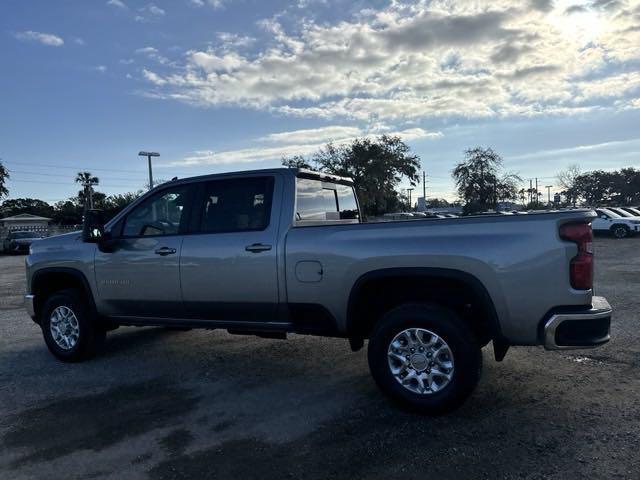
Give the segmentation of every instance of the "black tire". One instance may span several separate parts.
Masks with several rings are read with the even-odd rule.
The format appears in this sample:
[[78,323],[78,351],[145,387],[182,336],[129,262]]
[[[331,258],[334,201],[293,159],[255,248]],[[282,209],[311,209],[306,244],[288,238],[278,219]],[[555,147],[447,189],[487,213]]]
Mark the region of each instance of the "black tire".
[[[77,289],[67,289],[55,293],[46,299],[40,314],[40,325],[42,329],[45,342],[50,352],[60,360],[67,362],[78,362],[91,358],[102,349],[106,336],[106,330],[98,325],[90,312],[89,306],[84,296]],[[54,339],[51,327],[52,313],[59,307],[65,307],[71,310],[77,320],[79,334],[75,345],[67,349],[61,347]]]
[[618,239],[622,239],[628,237],[630,233],[629,227],[625,225],[620,224],[616,224],[611,227],[611,232],[614,237]]
[[[461,405],[472,393],[480,378],[482,366],[482,355],[480,347],[469,327],[454,312],[438,306],[414,303],[399,306],[386,313],[375,327],[370,337],[368,348],[368,356],[369,366],[373,377],[380,389],[392,399],[405,408],[427,415],[440,415],[451,411]],[[409,328],[425,329],[434,333],[447,343],[453,356],[454,367],[450,382],[440,390],[432,393],[416,393],[401,385],[391,371],[388,356],[388,349],[393,339],[401,332]]]

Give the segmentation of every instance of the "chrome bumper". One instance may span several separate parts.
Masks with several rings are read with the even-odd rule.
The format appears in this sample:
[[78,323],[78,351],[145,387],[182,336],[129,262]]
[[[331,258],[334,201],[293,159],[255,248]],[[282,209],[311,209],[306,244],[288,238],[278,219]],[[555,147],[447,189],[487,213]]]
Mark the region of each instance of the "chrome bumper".
[[33,319],[35,319],[36,315],[35,314],[34,302],[35,296],[30,294],[26,295],[24,295],[24,305],[27,312],[29,316]]
[[605,297],[593,297],[591,309],[558,313],[552,315],[544,326],[544,347],[549,350],[593,348],[606,343],[610,340],[610,322],[612,314],[612,309]]

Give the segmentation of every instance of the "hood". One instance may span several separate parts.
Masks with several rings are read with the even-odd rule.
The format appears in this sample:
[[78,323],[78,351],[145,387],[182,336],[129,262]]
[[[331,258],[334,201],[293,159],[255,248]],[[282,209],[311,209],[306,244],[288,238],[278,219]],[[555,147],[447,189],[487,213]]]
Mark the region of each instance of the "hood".
[[55,249],[73,245],[78,243],[82,243],[82,231],[75,231],[69,233],[58,235],[36,240],[38,241],[32,243],[32,249],[40,251],[40,250]]

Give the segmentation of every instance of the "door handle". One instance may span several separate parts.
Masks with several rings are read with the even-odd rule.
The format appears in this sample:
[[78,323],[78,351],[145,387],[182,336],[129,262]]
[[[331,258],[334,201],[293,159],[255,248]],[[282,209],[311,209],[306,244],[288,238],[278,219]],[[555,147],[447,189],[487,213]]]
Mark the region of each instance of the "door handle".
[[272,246],[267,244],[258,243],[254,243],[245,247],[245,250],[250,252],[257,253],[270,250],[272,249]]
[[155,250],[155,254],[159,255],[164,256],[177,253],[175,248],[163,247],[162,247]]

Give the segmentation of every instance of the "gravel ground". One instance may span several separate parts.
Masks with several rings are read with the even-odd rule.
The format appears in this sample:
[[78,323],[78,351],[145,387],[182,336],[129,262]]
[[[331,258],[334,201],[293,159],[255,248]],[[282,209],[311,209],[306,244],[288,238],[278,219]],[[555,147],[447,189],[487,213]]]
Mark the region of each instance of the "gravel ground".
[[39,329],[20,308],[24,282],[23,257],[0,257],[0,478],[110,478],[114,479],[247,478],[276,479],[366,478],[377,479],[430,477],[448,479],[475,478],[583,479],[640,478],[640,330],[637,325],[640,308],[640,239],[616,240],[598,237],[595,245],[597,257],[596,292],[607,297],[615,310],[611,343],[593,351],[547,352],[540,348],[512,348],[503,363],[494,363],[490,347],[484,350],[485,369],[480,385],[470,400],[460,409],[446,417],[426,418],[401,411],[380,395],[368,373],[365,350],[352,354],[344,340],[294,336],[285,342],[230,335],[221,331],[170,332],[159,328],[122,328],[109,335],[105,354],[89,362],[71,365],[58,362],[46,351]]

